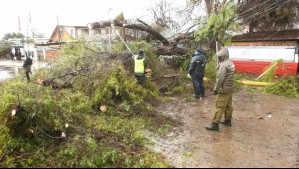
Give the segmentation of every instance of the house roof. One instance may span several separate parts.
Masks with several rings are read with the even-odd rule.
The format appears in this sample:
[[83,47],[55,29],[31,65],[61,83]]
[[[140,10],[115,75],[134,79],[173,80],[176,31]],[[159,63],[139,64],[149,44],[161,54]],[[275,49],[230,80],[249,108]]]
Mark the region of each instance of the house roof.
[[[56,29],[58,29],[58,25],[57,25],[54,30],[49,40],[50,41],[52,41],[53,37],[54,39],[55,34],[58,30]],[[67,27],[65,26],[61,26],[60,24],[59,28],[63,30],[66,34],[72,38],[74,38],[71,34],[64,29],[64,27]],[[76,27],[76,28],[80,26],[73,26],[71,27]]]
[[258,32],[242,34],[243,35],[237,35],[233,36],[232,41],[233,42],[243,42],[262,41],[299,41],[299,29],[288,29],[290,30],[272,31]]
[[88,27],[86,26],[77,26],[63,25],[59,25],[62,27],[69,27],[80,28],[84,28],[88,29]]
[[58,25],[57,25],[51,35],[49,39],[49,41],[53,41],[52,40],[54,36],[57,31],[58,27]]

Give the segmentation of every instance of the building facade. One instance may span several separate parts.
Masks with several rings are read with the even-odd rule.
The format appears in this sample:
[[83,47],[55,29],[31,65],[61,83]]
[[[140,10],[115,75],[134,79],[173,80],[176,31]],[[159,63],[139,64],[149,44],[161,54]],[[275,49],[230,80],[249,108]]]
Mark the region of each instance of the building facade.
[[275,61],[281,59],[283,60],[283,63],[278,65],[278,67],[276,70],[276,75],[294,75],[298,74],[298,56],[299,34],[299,29],[293,29],[291,30],[272,31],[264,32],[260,32],[248,33],[240,35],[237,35],[232,38],[232,42],[231,46],[228,46],[229,51],[231,60],[235,63],[236,69],[237,72],[252,73],[259,74],[263,73],[268,66]]

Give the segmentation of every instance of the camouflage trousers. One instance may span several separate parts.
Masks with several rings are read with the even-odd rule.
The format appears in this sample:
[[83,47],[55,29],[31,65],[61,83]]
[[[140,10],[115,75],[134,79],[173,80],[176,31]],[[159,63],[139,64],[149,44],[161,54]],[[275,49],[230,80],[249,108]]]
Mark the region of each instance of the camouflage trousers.
[[216,102],[216,110],[215,115],[212,121],[212,123],[220,123],[222,117],[224,114],[224,119],[229,120],[233,119],[232,118],[233,109],[232,102],[233,93],[220,93],[217,95]]
[[31,72],[31,67],[30,66],[26,66],[28,67],[24,68],[24,71],[28,82],[30,82],[30,75],[29,75]]

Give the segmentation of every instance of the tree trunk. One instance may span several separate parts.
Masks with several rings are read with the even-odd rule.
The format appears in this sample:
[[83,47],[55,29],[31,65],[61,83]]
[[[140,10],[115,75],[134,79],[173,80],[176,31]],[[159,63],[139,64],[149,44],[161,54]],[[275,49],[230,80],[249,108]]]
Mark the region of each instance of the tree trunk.
[[[162,35],[156,30],[144,22],[139,20],[137,21],[141,23],[142,24],[125,24],[125,23],[118,20],[115,20],[111,21],[106,21],[96,22],[88,24],[89,29],[102,28],[111,26],[111,25],[123,28],[134,29],[147,32],[148,33],[155,39],[159,40],[163,45],[164,46],[159,46],[155,52],[158,55],[185,55],[188,51],[189,50],[182,48],[180,48],[176,45],[181,41],[187,39],[192,39],[194,36],[193,32],[187,32],[183,35],[178,37],[171,42],[171,43]],[[194,27],[193,25],[190,29]]]
[[165,45],[170,45],[170,42],[162,35],[159,32],[148,26],[139,24],[126,24],[122,22],[117,20],[112,20],[114,21],[108,21],[96,22],[88,24],[89,29],[101,28],[106,27],[113,25],[113,26],[122,27],[130,29],[136,29],[147,32],[148,33],[152,35],[153,35],[154,38],[160,41]]

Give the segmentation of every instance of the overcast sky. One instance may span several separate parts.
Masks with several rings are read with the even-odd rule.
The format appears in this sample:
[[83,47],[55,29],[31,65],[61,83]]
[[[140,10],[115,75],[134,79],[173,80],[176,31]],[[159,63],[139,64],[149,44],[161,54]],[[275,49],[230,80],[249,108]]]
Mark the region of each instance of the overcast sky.
[[[108,12],[111,19],[113,18],[121,12],[123,12],[126,19],[141,18],[143,20],[150,20],[147,9],[153,5],[156,0],[0,0],[1,9],[0,10],[0,40],[6,33],[19,32],[18,17],[20,18],[21,33],[27,36],[27,26],[29,23],[29,14],[30,12],[32,26],[39,32],[45,34],[48,38],[52,33],[57,23],[57,15],[60,25],[83,26],[87,25],[89,23],[108,19]],[[172,2],[184,4],[187,0],[168,0]]]

